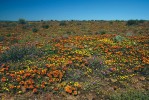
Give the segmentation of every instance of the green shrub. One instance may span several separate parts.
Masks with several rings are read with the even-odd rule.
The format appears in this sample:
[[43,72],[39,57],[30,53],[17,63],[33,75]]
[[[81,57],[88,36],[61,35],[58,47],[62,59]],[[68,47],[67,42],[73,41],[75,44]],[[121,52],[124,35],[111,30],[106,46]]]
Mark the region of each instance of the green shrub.
[[74,81],[81,81],[83,79],[81,78],[85,76],[85,75],[83,71],[83,70],[78,69],[74,69],[73,67],[73,69],[71,68],[65,73],[64,78],[65,80]]
[[47,44],[43,46],[42,51],[46,54],[44,55],[55,54],[57,53],[57,50],[53,50],[51,45]]
[[4,36],[0,36],[0,42],[4,41]]
[[103,77],[102,74],[102,70],[106,69],[105,68],[105,67],[101,58],[94,56],[94,57],[88,60],[88,66],[91,70],[92,68],[93,73],[95,76],[99,76]]
[[128,32],[127,31],[126,36],[133,36],[133,33],[132,32]]
[[106,34],[106,31],[105,30],[101,30],[97,32],[96,33],[96,34],[100,34],[101,35]]
[[145,65],[147,66],[143,68],[138,72],[143,75],[149,76],[149,67],[146,67],[149,65]]
[[10,33],[9,33],[5,36],[10,37],[13,35]]
[[32,32],[36,33],[37,31],[38,33],[38,29],[36,28],[32,28]]
[[146,21],[144,20],[128,20],[126,24],[127,25],[129,26],[134,25],[138,25],[140,23],[144,23]]
[[138,25],[138,24],[137,20],[128,20],[126,24],[127,25],[129,26],[134,25]]
[[78,25],[78,26],[83,24],[81,22],[77,22],[76,25]]
[[141,91],[131,91],[133,90],[123,93],[117,93],[113,95],[110,96],[110,100],[149,100],[149,98],[148,94]]
[[125,38],[119,35],[117,35],[113,38],[114,42],[122,42]]
[[66,26],[67,25],[65,21],[61,21],[59,25],[62,26]]
[[42,28],[47,29],[49,28],[49,25],[47,24],[43,25],[42,24]]
[[109,24],[113,24],[113,21],[109,21]]
[[42,52],[34,46],[32,45],[21,45],[23,46],[17,45],[13,45],[15,46],[11,46],[9,50],[7,50],[1,54],[0,59],[2,62],[13,61],[18,61],[23,59],[24,57],[33,58],[37,56],[41,56],[42,54]]
[[18,20],[19,24],[26,24],[27,23],[25,19],[21,18]]
[[137,22],[142,23],[146,22],[144,21],[146,20],[140,20]]
[[75,34],[75,32],[69,31],[67,31],[66,34],[70,35]]
[[31,27],[32,29],[32,25],[30,24],[26,24],[22,26],[22,29],[29,30]]
[[20,41],[16,38],[13,38],[13,40],[12,38],[10,42],[13,44],[18,43]]

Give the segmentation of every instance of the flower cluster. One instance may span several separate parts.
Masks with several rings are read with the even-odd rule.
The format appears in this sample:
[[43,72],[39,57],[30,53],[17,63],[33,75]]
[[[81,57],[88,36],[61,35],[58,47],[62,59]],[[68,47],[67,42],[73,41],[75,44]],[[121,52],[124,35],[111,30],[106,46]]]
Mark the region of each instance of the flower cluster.
[[[1,82],[0,87],[0,91],[5,92],[12,92],[23,93],[29,90],[34,91],[32,92],[37,93],[39,91],[43,91],[50,87],[54,84],[61,84],[61,82],[65,82],[67,78],[63,78],[66,72],[67,72],[74,68],[83,69],[84,73],[88,74],[93,72],[92,67],[88,67],[91,66],[98,65],[95,67],[103,67],[104,65],[104,68],[95,68],[98,69],[102,69],[100,70],[104,75],[109,76],[116,76],[118,80],[119,79],[128,79],[128,78],[133,76],[131,72],[140,72],[147,73],[147,71],[145,70],[148,66],[149,62],[149,53],[148,48],[149,50],[149,45],[148,43],[149,37],[140,36],[132,37],[125,37],[128,38],[126,41],[116,42],[112,39],[117,35],[115,34],[106,34],[104,35],[93,35],[75,36],[71,36],[67,38],[61,39],[52,39],[47,42],[48,45],[48,42],[51,46],[50,50],[55,52],[47,54],[40,58],[40,61],[45,60],[46,64],[42,66],[36,66],[36,64],[32,65],[27,68],[21,69],[16,70],[5,64],[1,64],[0,69],[0,80]],[[63,88],[67,93],[77,95],[78,91],[81,87],[80,83],[75,82],[72,84],[66,84],[65,86],[59,87],[59,88]],[[96,59],[97,64],[89,64],[89,63],[88,59],[93,57],[93,56],[98,56],[101,60]],[[41,50],[44,46],[44,43],[39,43],[38,46]],[[56,88],[52,88],[54,91],[59,89],[55,86],[54,87]],[[48,48],[46,48],[46,52],[48,52]]]

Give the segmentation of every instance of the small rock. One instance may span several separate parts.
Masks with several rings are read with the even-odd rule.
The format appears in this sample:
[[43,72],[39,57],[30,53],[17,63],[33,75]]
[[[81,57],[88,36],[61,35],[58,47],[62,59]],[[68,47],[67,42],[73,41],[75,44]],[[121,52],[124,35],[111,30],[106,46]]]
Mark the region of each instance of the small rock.
[[112,80],[110,81],[114,83],[117,82],[117,79],[112,79],[113,78],[109,79]]
[[22,85],[21,89],[24,94],[26,92],[26,88],[23,86]]
[[50,94],[46,94],[45,96],[45,100],[51,100],[51,95]]
[[134,76],[131,80],[131,83],[137,83],[138,81],[139,80],[135,77]]
[[87,100],[94,100],[96,96],[93,94],[89,93],[88,95],[85,96],[89,99]]
[[143,85],[142,83],[137,83],[133,86],[137,89],[142,89]]

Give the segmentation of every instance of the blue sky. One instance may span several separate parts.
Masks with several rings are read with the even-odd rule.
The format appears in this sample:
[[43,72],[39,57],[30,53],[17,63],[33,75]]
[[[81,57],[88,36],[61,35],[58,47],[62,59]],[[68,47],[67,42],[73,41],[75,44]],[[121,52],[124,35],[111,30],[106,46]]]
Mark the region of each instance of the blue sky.
[[27,20],[121,20],[138,19],[142,19],[149,20],[149,0],[0,0],[0,20],[18,20],[19,18],[23,18]]

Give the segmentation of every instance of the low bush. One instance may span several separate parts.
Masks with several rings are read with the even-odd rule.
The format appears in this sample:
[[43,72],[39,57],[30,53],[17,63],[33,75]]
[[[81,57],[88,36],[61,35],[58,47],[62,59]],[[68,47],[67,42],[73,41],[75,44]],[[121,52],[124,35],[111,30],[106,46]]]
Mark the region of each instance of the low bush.
[[66,26],[67,25],[65,21],[61,21],[59,25],[62,26]]
[[122,42],[125,38],[119,35],[117,35],[113,38],[114,42]]
[[25,19],[21,18],[18,20],[19,25],[20,24],[26,24],[27,23]]
[[103,70],[107,67],[105,67],[101,58],[95,56],[95,57],[92,58],[88,60],[88,65],[89,67],[92,71],[95,76],[99,76],[103,77],[102,73],[102,69]]
[[148,94],[141,91],[129,91],[125,93],[119,93],[112,95],[111,94],[110,100],[149,100],[149,98]]
[[96,33],[96,34],[100,34],[101,35],[106,34],[106,31],[105,30],[101,30],[97,32]]
[[128,20],[126,24],[127,25],[129,26],[134,25],[138,25],[140,23],[144,23],[146,21],[144,20]]
[[49,28],[49,25],[47,24],[43,25],[42,24],[42,28],[47,29]]
[[4,36],[0,36],[0,42],[4,41]]
[[2,62],[13,61],[17,61],[21,60],[26,56],[27,57],[28,55],[28,58],[33,58],[37,56],[41,56],[42,54],[42,53],[39,49],[32,45],[25,45],[21,46],[19,45],[15,45],[13,46],[12,46],[8,49],[10,50],[7,50],[1,54],[0,59]]
[[36,28],[32,28],[32,32],[36,33],[37,31],[38,33],[38,29]]
[[10,37],[13,35],[10,33],[9,33],[5,36]]

